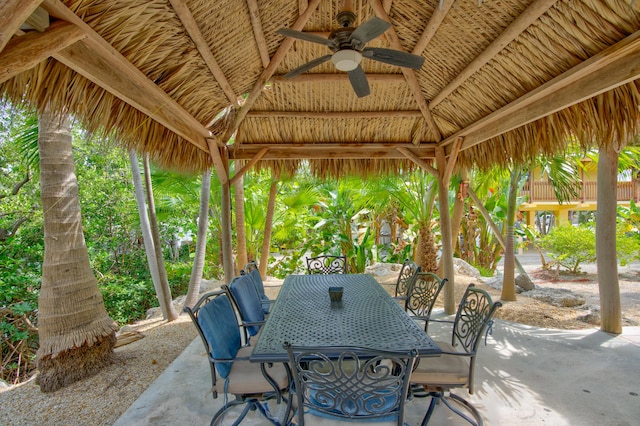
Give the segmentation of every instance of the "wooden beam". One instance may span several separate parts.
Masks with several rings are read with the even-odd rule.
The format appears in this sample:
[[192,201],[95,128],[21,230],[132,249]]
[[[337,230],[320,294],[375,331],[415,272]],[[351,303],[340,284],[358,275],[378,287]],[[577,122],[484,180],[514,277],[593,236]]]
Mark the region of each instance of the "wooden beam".
[[[424,96],[420,85],[413,69],[401,67],[402,72],[417,103],[429,128],[434,136],[435,141],[438,142],[442,139],[442,135],[433,118],[431,112]],[[379,0],[368,0],[371,6],[378,17],[388,22],[391,22],[389,17]],[[404,50],[394,29],[393,26],[385,32],[390,42],[391,48],[398,50]]]
[[265,39],[260,17],[258,3],[257,5],[257,0],[247,0],[247,4],[249,9],[251,21],[255,39],[258,49],[263,65],[263,67],[267,67],[270,61],[267,44]]
[[2,51],[14,34],[28,17],[32,14],[42,1],[43,0],[3,0],[0,4],[0,51]]
[[210,155],[214,164],[215,170],[220,181],[222,185],[229,184],[229,174],[221,155],[220,150],[225,148],[220,148],[216,142],[213,138],[207,138],[206,142],[208,146]]
[[170,0],[171,5],[182,23],[204,61],[217,82],[231,103],[232,104],[237,104],[237,97],[222,70],[213,56],[209,46],[192,14],[184,0]]
[[[282,74],[274,75],[270,78],[270,83],[281,84],[318,83],[349,82],[348,74],[344,73],[304,73],[292,78],[285,78]],[[401,74],[390,74],[374,73],[372,74],[367,74],[367,80],[370,82],[395,83],[406,82],[405,77]]]
[[230,184],[232,185],[245,174],[247,170],[260,160],[269,150],[269,148],[264,148],[258,152],[253,158],[238,171],[234,175],[230,180]]
[[465,138],[461,148],[463,150],[470,148],[486,140],[561,110],[619,86],[640,78],[640,30],[629,36],[516,100],[460,131],[443,141],[442,145],[450,145],[460,136]]
[[45,10],[38,6],[33,12],[25,21],[20,28],[22,30],[35,30],[39,32],[45,31],[50,25],[49,14]]
[[[285,37],[268,65],[258,78],[243,105],[237,113],[234,124],[227,132],[222,140],[227,142],[236,131],[259,96],[262,92],[265,86],[287,53],[294,43],[294,39],[290,37]],[[291,27],[294,30],[301,31],[304,26],[313,13],[317,8],[321,0],[311,0],[305,10]]]
[[242,144],[230,151],[230,159],[239,160],[249,160],[255,157],[262,150],[268,147],[268,151],[263,155],[262,160],[324,159],[404,159],[406,156],[399,152],[397,148],[406,149],[411,148],[413,156],[417,158],[435,158],[435,145],[415,147],[412,143],[373,143],[369,144],[357,143],[346,143],[342,144],[328,143],[303,143],[271,144]]
[[210,136],[210,132],[200,122],[153,82],[82,20],[58,0],[44,0],[42,7],[55,17],[74,24],[83,30],[88,37],[57,53],[53,57],[64,64],[169,129],[205,152],[209,151],[205,138]]
[[438,6],[432,15],[420,38],[413,49],[412,53],[416,55],[422,55],[422,54],[444,20],[455,0],[446,0],[442,3],[442,7]]
[[293,118],[316,119],[374,119],[397,118],[422,118],[422,112],[413,110],[411,111],[382,111],[326,112],[302,111],[252,111],[247,114],[247,118]]
[[460,150],[462,144],[463,138],[458,138],[454,143],[448,159],[446,163],[446,168],[444,172],[444,177],[447,182],[449,182],[452,174],[456,163],[458,154]]
[[407,148],[399,147],[395,149],[405,157],[437,178],[439,175],[438,171],[430,164],[425,161],[421,158],[416,155],[411,151]]
[[86,36],[82,30],[76,26],[62,21],[53,24],[44,32],[30,32],[11,40],[0,54],[0,83],[5,81],[14,76],[33,67],[42,61]]
[[491,60],[524,31],[552,6],[556,3],[557,0],[537,0],[518,16],[487,48],[470,63],[439,93],[429,102],[432,109],[460,86],[483,66]]

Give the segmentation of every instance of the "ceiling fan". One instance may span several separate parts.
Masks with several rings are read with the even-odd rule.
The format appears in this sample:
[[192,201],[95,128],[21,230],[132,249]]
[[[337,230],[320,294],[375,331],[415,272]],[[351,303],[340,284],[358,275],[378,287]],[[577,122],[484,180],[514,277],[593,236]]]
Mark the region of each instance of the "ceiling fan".
[[390,23],[376,17],[370,19],[357,28],[352,27],[357,17],[348,5],[335,16],[341,27],[331,32],[328,39],[317,35],[284,28],[276,32],[282,35],[327,46],[333,53],[313,60],[285,74],[284,78],[292,78],[326,62],[330,60],[338,70],[346,71],[352,86],[357,96],[361,98],[370,94],[370,88],[365,74],[360,64],[362,57],[393,65],[417,69],[423,65],[424,57],[393,49],[370,47],[365,47],[366,43],[378,37],[391,27]]

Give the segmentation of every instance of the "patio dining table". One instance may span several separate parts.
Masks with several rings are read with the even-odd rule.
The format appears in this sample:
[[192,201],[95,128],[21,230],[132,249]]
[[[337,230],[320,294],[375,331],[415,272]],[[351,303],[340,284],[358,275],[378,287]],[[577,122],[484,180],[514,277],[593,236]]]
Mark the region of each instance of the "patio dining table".
[[[399,351],[415,349],[421,357],[441,355],[441,350],[423,330],[370,274],[331,274],[329,275],[290,275],[284,281],[280,292],[264,325],[250,357],[252,362],[287,362],[288,358],[283,343],[288,342],[293,345],[330,347],[335,346],[354,346],[378,350]],[[329,287],[344,287],[342,302],[331,302],[329,295]]]

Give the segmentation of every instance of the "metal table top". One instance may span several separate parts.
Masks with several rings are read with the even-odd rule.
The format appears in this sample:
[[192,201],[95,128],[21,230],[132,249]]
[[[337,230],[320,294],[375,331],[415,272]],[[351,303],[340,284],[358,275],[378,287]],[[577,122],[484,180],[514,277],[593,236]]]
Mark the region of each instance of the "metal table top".
[[[286,341],[293,345],[312,346],[354,346],[382,350],[405,350],[416,349],[421,356],[437,356],[441,354],[441,350],[415,321],[410,318],[402,308],[370,274],[333,274],[331,275],[292,275],[287,277],[258,338],[251,356],[251,361],[260,362],[280,362],[288,360],[286,351],[282,344]],[[343,301],[338,303],[330,301],[328,289],[333,286],[344,286]]]

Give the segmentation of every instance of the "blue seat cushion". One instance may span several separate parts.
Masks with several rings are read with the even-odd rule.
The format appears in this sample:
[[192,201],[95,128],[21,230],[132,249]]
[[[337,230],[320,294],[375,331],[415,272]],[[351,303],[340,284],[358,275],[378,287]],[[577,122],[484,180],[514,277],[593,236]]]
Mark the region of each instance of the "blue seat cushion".
[[[230,285],[230,290],[237,304],[242,316],[243,320],[247,322],[263,322],[265,317],[260,298],[253,283],[253,279],[248,275],[243,275],[234,280]],[[260,326],[256,325],[246,327],[250,336],[257,335]]]
[[[235,358],[241,344],[240,332],[234,310],[227,295],[221,295],[210,301],[200,308],[197,318],[200,327],[211,349],[211,356],[214,358],[222,358],[226,359]],[[233,362],[216,362],[215,366],[218,373],[222,378],[227,378],[232,366]]]
[[266,296],[264,288],[264,284],[258,269],[253,269],[248,275],[250,276],[253,282],[255,288],[260,298],[262,309],[264,314],[268,314],[270,310],[271,300]]

